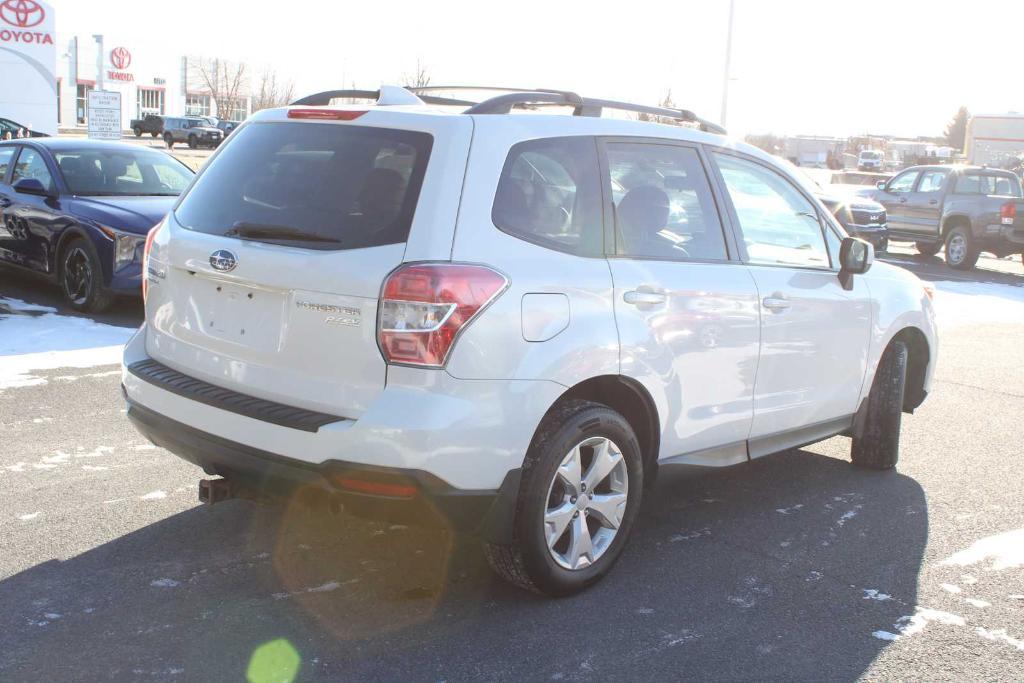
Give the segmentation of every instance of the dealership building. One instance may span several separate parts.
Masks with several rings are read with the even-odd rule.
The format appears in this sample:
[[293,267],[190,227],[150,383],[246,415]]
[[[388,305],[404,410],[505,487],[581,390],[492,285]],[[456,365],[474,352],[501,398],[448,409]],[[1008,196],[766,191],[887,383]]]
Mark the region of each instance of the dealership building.
[[62,35],[59,39],[67,50],[58,57],[58,122],[61,128],[87,126],[88,117],[87,104],[89,91],[95,89],[120,92],[123,125],[126,129],[130,120],[152,114],[171,116],[199,115],[234,120],[244,120],[251,111],[251,99],[245,86],[239,89],[236,97],[216,102],[202,75],[203,67],[210,68],[209,61],[183,56],[179,57],[151,54],[127,41],[111,36]]
[[[55,12],[49,4],[35,0],[0,0],[0,129],[6,120],[34,131],[54,135],[58,129],[85,128],[88,123],[88,97],[91,90],[113,91],[120,94],[122,127],[127,128],[131,119],[150,114],[173,116],[199,115],[242,121],[251,111],[251,98],[243,78],[231,97],[222,96],[218,102],[209,86],[212,60],[153,53],[119,36],[58,33]],[[221,80],[240,73],[240,65],[219,61]]]

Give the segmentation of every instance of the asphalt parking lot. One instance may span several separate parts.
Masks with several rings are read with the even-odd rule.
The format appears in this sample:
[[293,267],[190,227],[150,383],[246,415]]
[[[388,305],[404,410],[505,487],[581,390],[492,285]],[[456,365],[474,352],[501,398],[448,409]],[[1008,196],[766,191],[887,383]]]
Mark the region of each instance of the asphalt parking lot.
[[[932,395],[917,413],[904,419],[898,472],[866,472],[849,466],[849,440],[840,437],[726,470],[662,478],[620,563],[604,583],[573,599],[547,600],[515,590],[491,575],[475,543],[446,533],[310,512],[296,502],[273,508],[235,500],[206,509],[196,502],[200,470],[146,443],[125,420],[116,366],[40,369],[27,381],[0,388],[0,680],[286,680],[294,672],[299,680],[634,679],[653,677],[723,680],[1019,680],[1024,662],[1024,484],[1021,472],[1021,427],[1024,408],[1024,273],[1019,260],[982,259],[977,273],[955,273],[940,261],[900,249],[886,258],[937,284],[942,348]],[[56,293],[31,278],[0,269],[0,295],[57,307]],[[126,300],[101,321],[128,328],[140,322],[140,304]]]

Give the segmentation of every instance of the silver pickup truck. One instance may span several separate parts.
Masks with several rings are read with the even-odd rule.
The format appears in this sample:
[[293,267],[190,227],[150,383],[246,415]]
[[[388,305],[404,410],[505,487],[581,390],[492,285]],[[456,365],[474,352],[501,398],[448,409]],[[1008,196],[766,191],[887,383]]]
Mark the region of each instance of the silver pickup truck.
[[922,254],[935,256],[945,245],[945,260],[953,268],[966,270],[974,267],[982,250],[1001,257],[1024,252],[1024,205],[1021,180],[1009,171],[973,166],[915,166],[907,169],[886,181],[880,181],[876,188],[863,193],[881,203],[888,212],[889,240],[914,242]]

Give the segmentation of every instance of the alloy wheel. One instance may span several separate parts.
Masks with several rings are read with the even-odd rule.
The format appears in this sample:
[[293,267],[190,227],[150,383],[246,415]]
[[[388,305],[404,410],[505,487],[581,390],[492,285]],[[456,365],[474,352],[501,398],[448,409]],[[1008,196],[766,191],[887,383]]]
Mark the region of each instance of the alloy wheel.
[[947,255],[952,263],[958,264],[965,259],[967,251],[967,245],[966,240],[961,234],[956,234],[951,237],[946,248]]
[[93,272],[89,256],[81,246],[74,246],[68,251],[64,261],[63,274],[63,288],[68,299],[76,305],[83,305],[87,301],[92,282]]
[[621,451],[611,440],[604,437],[591,437],[576,445],[564,458],[558,468],[549,487],[544,516],[544,534],[551,557],[560,567],[570,570],[579,570],[593,565],[606,552],[616,536],[624,518],[628,499],[628,469]]

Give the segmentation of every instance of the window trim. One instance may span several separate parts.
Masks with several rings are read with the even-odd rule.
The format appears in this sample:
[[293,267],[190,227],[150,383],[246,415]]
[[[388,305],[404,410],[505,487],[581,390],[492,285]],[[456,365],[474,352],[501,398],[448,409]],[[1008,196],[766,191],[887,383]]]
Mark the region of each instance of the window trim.
[[495,184],[490,205],[489,218],[493,227],[502,233],[518,240],[543,248],[581,258],[600,259],[605,258],[608,250],[607,212],[605,206],[605,190],[603,181],[599,174],[599,201],[601,205],[600,218],[601,245],[595,254],[581,253],[565,244],[527,233],[514,231],[498,224],[494,215],[498,190],[511,160],[513,151],[521,145],[557,140],[588,140],[596,146],[594,152],[598,162],[598,174],[602,173],[601,151],[596,137],[592,135],[556,135],[525,139],[520,139],[512,143],[504,154],[504,159]]
[[[809,193],[798,183],[787,177],[782,171],[771,164],[749,154],[720,146],[707,145],[708,154],[723,203],[726,207],[742,264],[753,267],[785,268],[819,272],[836,273],[840,270],[838,266],[839,255],[831,252],[825,232],[829,224],[823,217],[824,207],[818,199]],[[829,260],[829,266],[820,266],[789,264],[775,264],[752,262],[744,242],[741,224],[723,175],[715,158],[717,154],[733,157],[759,166],[778,176],[809,202],[814,209],[826,254]]]
[[[601,178],[603,199],[603,212],[605,219],[605,257],[611,259],[650,261],[672,263],[725,264],[737,264],[742,262],[739,253],[735,238],[716,187],[716,182],[709,159],[703,146],[699,143],[672,138],[660,138],[641,136],[597,136],[601,169]],[[616,225],[616,215],[611,184],[610,166],[607,153],[609,144],[641,144],[687,148],[695,151],[705,175],[723,239],[726,255],[724,259],[709,259],[686,257],[661,257],[632,255],[619,253]]]

